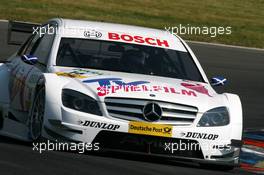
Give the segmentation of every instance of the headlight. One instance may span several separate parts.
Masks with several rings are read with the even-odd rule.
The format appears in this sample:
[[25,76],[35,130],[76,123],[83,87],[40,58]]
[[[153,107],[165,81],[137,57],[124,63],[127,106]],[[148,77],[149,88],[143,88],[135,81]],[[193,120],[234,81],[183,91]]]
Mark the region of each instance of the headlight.
[[98,115],[102,116],[102,114],[99,106],[96,100],[86,95],[76,91],[68,89],[63,89],[62,92],[62,102],[64,106],[69,108],[83,112],[89,113],[91,114]]
[[199,127],[203,127],[220,126],[224,126],[228,124],[229,124],[229,113],[226,107],[218,107],[213,109],[212,109],[204,113],[199,122],[197,126]]

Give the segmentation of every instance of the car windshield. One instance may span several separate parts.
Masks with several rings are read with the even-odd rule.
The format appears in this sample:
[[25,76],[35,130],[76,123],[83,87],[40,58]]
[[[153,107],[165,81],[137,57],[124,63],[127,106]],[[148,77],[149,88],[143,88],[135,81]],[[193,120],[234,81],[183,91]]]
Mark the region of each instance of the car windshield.
[[88,68],[102,70],[125,72],[166,77],[190,80],[203,82],[203,79],[199,71],[189,53],[175,50],[128,43],[99,40],[82,39],[76,38],[61,38],[59,49],[57,54],[56,65],[61,66],[69,67]]

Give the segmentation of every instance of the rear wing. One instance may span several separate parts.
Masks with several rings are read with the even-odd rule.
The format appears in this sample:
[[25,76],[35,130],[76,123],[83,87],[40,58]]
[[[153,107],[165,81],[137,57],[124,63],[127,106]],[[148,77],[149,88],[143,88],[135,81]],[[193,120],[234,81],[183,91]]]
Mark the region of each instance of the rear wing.
[[7,40],[7,44],[10,45],[19,45],[23,44],[23,43],[28,36],[34,32],[34,28],[35,29],[40,26],[40,24],[34,23],[23,22],[17,21],[9,21],[8,25]]

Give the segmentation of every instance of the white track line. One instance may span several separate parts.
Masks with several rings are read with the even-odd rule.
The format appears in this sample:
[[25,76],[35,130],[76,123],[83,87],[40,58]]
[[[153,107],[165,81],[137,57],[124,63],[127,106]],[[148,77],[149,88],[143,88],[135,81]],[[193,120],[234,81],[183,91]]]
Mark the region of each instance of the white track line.
[[241,46],[231,45],[223,44],[213,43],[205,42],[195,41],[185,40],[189,43],[193,43],[195,44],[208,45],[217,46],[224,47],[233,48],[242,49],[253,50],[260,51],[264,51],[264,49],[260,48],[249,47]]

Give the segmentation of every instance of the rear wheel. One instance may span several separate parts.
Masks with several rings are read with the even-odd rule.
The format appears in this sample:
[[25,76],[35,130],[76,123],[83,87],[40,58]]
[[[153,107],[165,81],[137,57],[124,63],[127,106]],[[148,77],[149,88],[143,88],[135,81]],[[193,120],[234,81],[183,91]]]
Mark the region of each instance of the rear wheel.
[[44,118],[45,104],[45,91],[44,87],[43,87],[39,89],[33,103],[31,111],[29,118],[29,130],[30,136],[33,141],[36,141],[40,139],[42,134],[42,130]]

